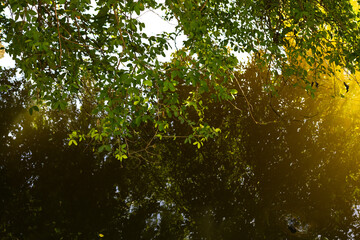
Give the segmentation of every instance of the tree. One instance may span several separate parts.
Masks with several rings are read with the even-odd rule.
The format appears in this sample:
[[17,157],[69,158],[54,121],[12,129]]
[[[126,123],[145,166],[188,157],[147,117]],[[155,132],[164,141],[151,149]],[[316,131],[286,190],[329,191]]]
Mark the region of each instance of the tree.
[[[80,129],[88,128],[97,120],[93,118],[86,118],[86,105],[81,112],[73,104],[67,111],[49,110],[40,115],[35,112],[30,116],[27,109],[31,102],[24,81],[15,78],[16,73],[15,69],[0,71],[0,84],[9,85],[11,89],[0,93],[1,124],[0,129],[0,239],[101,239],[100,234],[105,239],[170,239],[184,239],[184,227],[176,224],[183,218],[173,212],[171,206],[160,206],[161,197],[157,196],[159,187],[156,183],[153,174],[155,168],[150,171],[147,162],[124,161],[121,165],[111,154],[100,153],[94,153],[90,145],[68,146],[68,129],[75,125]],[[157,214],[164,215],[164,220],[158,225]]]
[[[328,50],[328,61],[347,68],[352,72],[358,69],[359,37],[358,17],[349,0],[334,1],[322,0],[299,1],[295,0],[279,1],[268,0],[252,1],[208,0],[200,1],[184,0],[159,2],[152,0],[130,1],[96,1],[94,6],[89,0],[29,1],[7,0],[0,5],[1,40],[9,45],[7,50],[32,86],[31,94],[39,105],[46,104],[55,109],[65,109],[74,98],[83,99],[82,94],[88,94],[91,85],[93,107],[90,112],[98,117],[97,125],[88,132],[74,132],[72,136],[73,143],[87,137],[102,143],[98,151],[111,151],[121,160],[135,152],[129,148],[129,142],[137,140],[138,132],[134,129],[142,124],[151,125],[154,135],[147,139],[143,152],[152,146],[152,140],[159,137],[168,137],[167,133],[171,123],[165,120],[164,115],[169,114],[174,115],[191,128],[186,137],[187,141],[203,141],[218,134],[219,130],[208,124],[209,120],[201,116],[202,105],[200,100],[205,93],[212,89],[219,100],[230,100],[235,90],[227,88],[229,82],[234,80],[234,68],[239,64],[234,56],[234,52],[262,54],[261,62],[271,67],[270,75],[276,79],[282,71],[282,77],[300,76],[306,80],[306,71],[297,64],[287,60],[301,57],[311,64],[316,58],[324,56],[323,48]],[[140,14],[152,9],[164,11],[166,20],[177,19],[176,32],[149,36],[142,32],[145,25],[137,19]],[[187,40],[183,43],[184,48],[176,53],[177,60],[164,64],[157,59],[164,54],[178,34],[186,34]],[[180,87],[179,77],[191,93],[185,100],[175,92]],[[191,122],[188,117],[193,112],[199,116]],[[110,143],[114,138],[118,139],[115,145]],[[306,56],[310,50],[315,56]],[[326,68],[318,71],[328,72]],[[292,44],[288,36],[292,36]],[[179,61],[188,63],[181,65]]]
[[[1,112],[0,171],[0,236],[4,239],[32,239],[47,238],[98,239],[103,235],[104,239],[236,239],[240,236],[245,239],[355,239],[359,237],[356,209],[359,199],[359,154],[357,150],[359,118],[350,100],[357,92],[342,90],[347,97],[331,97],[334,89],[323,87],[323,81],[317,90],[317,98],[312,98],[305,82],[302,87],[294,88],[291,80],[274,85],[267,84],[271,81],[268,69],[254,60],[233,75],[237,78],[227,88],[239,90],[234,101],[219,101],[214,88],[202,94],[202,116],[209,120],[209,125],[222,129],[222,134],[205,142],[195,142],[183,145],[183,140],[164,137],[162,141],[155,138],[153,147],[141,155],[133,153],[130,159],[124,159],[121,164],[109,152],[93,153],[91,147],[100,147],[101,143],[90,145],[68,146],[67,129],[76,126],[84,132],[97,125],[97,116],[88,116],[87,111],[92,108],[90,99],[85,101],[80,111],[74,102],[66,111],[44,109],[42,114],[28,115],[27,105],[32,105],[31,99],[27,98],[26,88],[14,80],[15,71],[2,71],[1,84],[13,86],[7,91],[1,93]],[[172,123],[168,130],[168,136],[175,134],[182,136],[191,134],[192,127],[181,123],[177,116],[164,113],[163,119]],[[136,129],[139,141],[131,142],[133,149],[142,149],[154,134],[152,124],[140,124]],[[189,86],[180,83],[175,93],[186,99],[189,95]],[[195,122],[198,117],[197,111],[189,111],[188,119]],[[90,91],[84,99],[91,98]]]
[[[292,81],[275,85],[271,90],[268,84],[271,80],[267,68],[260,65],[254,59],[243,71],[235,74],[243,91],[239,93],[235,101],[220,102],[207,97],[205,116],[210,120],[209,124],[222,129],[222,134],[215,139],[208,140],[199,150],[196,146],[183,144],[181,140],[168,140],[158,143],[161,152],[163,175],[169,182],[165,189],[168,202],[175,202],[178,210],[185,216],[191,239],[236,239],[240,236],[245,239],[354,239],[358,237],[357,223],[358,187],[359,159],[357,148],[354,144],[358,141],[359,133],[356,127],[359,123],[358,106],[353,106],[356,93],[344,98],[337,96],[332,99],[333,89],[322,85],[317,90],[317,97],[313,99],[304,82],[303,87],[294,88]],[[190,129],[178,127],[182,125],[172,118],[178,133],[184,134]],[[178,88],[186,93],[187,89]],[[251,102],[250,107],[245,102]]]

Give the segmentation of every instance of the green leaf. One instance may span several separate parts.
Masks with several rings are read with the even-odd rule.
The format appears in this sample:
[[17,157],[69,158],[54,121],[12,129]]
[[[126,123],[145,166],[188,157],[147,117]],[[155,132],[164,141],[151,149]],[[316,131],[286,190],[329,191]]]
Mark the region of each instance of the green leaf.
[[36,15],[37,13],[36,12],[32,10],[28,10],[27,13],[31,15]]
[[116,154],[115,156],[121,163],[123,159],[127,159],[129,157],[125,154],[124,154],[118,153],[120,154]]
[[98,150],[99,153],[103,152],[105,148],[105,145],[103,145],[99,147]]
[[0,85],[0,92],[4,92],[8,91],[11,87],[10,85]]
[[140,9],[139,4],[135,4],[134,9],[137,15],[140,15]]
[[136,117],[135,122],[136,125],[139,126],[142,120],[142,118],[143,117],[140,116]]
[[32,106],[32,109],[38,112],[39,112],[39,110],[38,106]]
[[152,85],[152,81],[148,80],[145,80],[144,83],[145,86],[151,87],[153,84]]
[[237,94],[239,92],[235,89],[231,89],[230,93],[233,95]]
[[71,140],[70,140],[68,145],[71,146],[73,143],[76,147],[78,145],[77,141],[73,139]]
[[62,102],[61,100],[59,105],[61,110],[65,110],[67,106],[67,102],[63,101]]
[[171,90],[173,93],[176,89],[172,83],[170,82],[168,85],[170,90]]
[[31,106],[33,107],[29,108],[29,112],[31,116],[33,113],[33,111],[35,111],[39,112],[39,108],[36,106]]
[[176,77],[177,75],[178,77],[178,71],[172,71],[171,73],[171,77],[172,79]]

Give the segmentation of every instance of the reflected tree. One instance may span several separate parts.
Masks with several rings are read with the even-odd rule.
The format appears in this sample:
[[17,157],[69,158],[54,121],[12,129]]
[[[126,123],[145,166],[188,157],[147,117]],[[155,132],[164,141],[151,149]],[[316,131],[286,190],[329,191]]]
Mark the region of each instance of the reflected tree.
[[[6,84],[10,86],[10,90],[1,92],[1,104],[0,179],[0,235],[2,239],[97,239],[101,236],[105,239],[170,239],[166,236],[177,236],[183,240],[184,228],[181,224],[177,224],[182,218],[174,213],[171,207],[161,205],[161,200],[155,194],[158,187],[145,164],[133,166],[126,162],[122,164],[117,160],[106,154],[93,151],[94,145],[84,144],[75,147],[68,144],[69,130],[75,126],[84,130],[96,124],[96,119],[87,116],[85,103],[80,110],[76,104],[72,105],[65,111],[50,110],[45,107],[38,113],[29,114],[28,107],[32,103],[28,97],[25,84],[15,78],[16,70],[3,70],[1,74],[1,84]],[[167,220],[158,225],[158,215],[160,211]]]
[[[340,80],[330,85],[318,80],[318,88],[308,83],[295,88],[291,79],[280,84],[273,84],[267,68],[251,60],[248,66],[240,66],[228,88],[233,89],[234,101],[220,101],[210,87],[196,100],[204,106],[200,114],[194,109],[188,112],[187,118],[196,123],[201,116],[212,126],[222,129],[219,137],[202,141],[196,136],[187,138],[193,131],[191,126],[182,124],[178,117],[163,111],[162,116],[170,125],[161,139],[152,139],[156,133],[152,125],[145,123],[129,126],[137,141],[130,141],[132,151],[128,158],[120,162],[110,154],[99,151],[100,143],[82,142],[77,146],[69,145],[68,135],[71,129],[80,129],[85,132],[97,126],[97,116],[89,114],[88,109],[92,109],[91,92],[84,92],[81,101],[81,108],[75,101],[66,111],[50,110],[45,107],[30,115],[26,109],[32,105],[23,82],[14,80],[15,70],[1,71],[1,85],[6,84],[11,86],[10,90],[1,92],[1,120],[0,165],[1,239],[45,239],[49,238],[90,239],[327,239],[357,239],[359,235],[358,227],[359,219],[357,210],[360,195],[359,152],[356,145],[359,140],[359,124],[357,98],[355,85],[348,93]],[[177,77],[178,85],[175,93],[185,100],[190,93],[188,86],[181,84],[181,79]],[[192,142],[185,145],[184,140]]]

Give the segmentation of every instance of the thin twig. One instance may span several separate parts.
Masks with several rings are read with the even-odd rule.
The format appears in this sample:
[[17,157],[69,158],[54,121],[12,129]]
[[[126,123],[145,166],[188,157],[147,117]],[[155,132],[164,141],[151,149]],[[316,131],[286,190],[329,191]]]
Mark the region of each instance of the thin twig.
[[200,12],[204,9],[208,1],[209,0],[206,0],[200,9]]
[[114,7],[113,9],[116,21],[118,26],[118,30],[120,34],[120,37],[122,41],[123,45],[123,52],[126,48],[126,44],[123,37],[122,31],[119,25],[120,24],[119,22],[118,13],[117,15],[117,11]]
[[99,48],[98,48],[88,45],[76,42],[66,38],[67,37],[65,37],[61,35],[61,38],[65,40],[78,45],[83,47],[95,49],[99,50],[103,50]]
[[[246,101],[249,111],[251,117],[256,124],[261,125],[266,125],[271,123],[275,123],[278,121],[271,121],[267,122],[257,121],[254,116],[253,113],[253,107],[249,100],[248,99],[237,78],[235,74],[232,70],[229,70],[232,74],[235,79],[236,82]],[[242,110],[240,109],[232,103],[230,102],[232,101],[228,101],[234,108],[240,111]]]

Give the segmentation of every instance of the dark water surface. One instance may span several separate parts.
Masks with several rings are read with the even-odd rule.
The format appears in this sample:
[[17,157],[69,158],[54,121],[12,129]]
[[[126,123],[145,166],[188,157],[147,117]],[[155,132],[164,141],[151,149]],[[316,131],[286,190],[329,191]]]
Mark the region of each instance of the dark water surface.
[[[86,129],[97,121],[74,107],[66,112],[48,112],[52,121],[39,115],[30,116],[24,107],[28,100],[25,91],[20,90],[20,83],[7,93],[0,93],[0,239],[266,239],[360,239],[359,224],[360,172],[359,153],[359,103],[356,90],[350,91],[343,99],[346,90],[321,82],[314,99],[301,87],[294,88],[291,83],[277,86],[277,96],[266,91],[266,80],[262,80],[263,73],[251,69],[239,75],[246,98],[252,105],[246,103],[244,95],[239,94],[233,106],[226,102],[219,103],[210,97],[202,101],[209,106],[204,113],[210,125],[223,129],[219,138],[210,139],[199,149],[194,144],[185,144],[183,139],[157,141],[148,153],[127,159],[122,163],[104,154],[94,154],[91,145],[68,146],[67,139],[70,129]],[[174,120],[172,131],[185,136],[188,130]],[[153,130],[143,125],[139,130],[145,139],[152,137]],[[3,72],[1,81],[5,84],[11,74]],[[187,90],[179,88],[179,94],[186,94]]]

